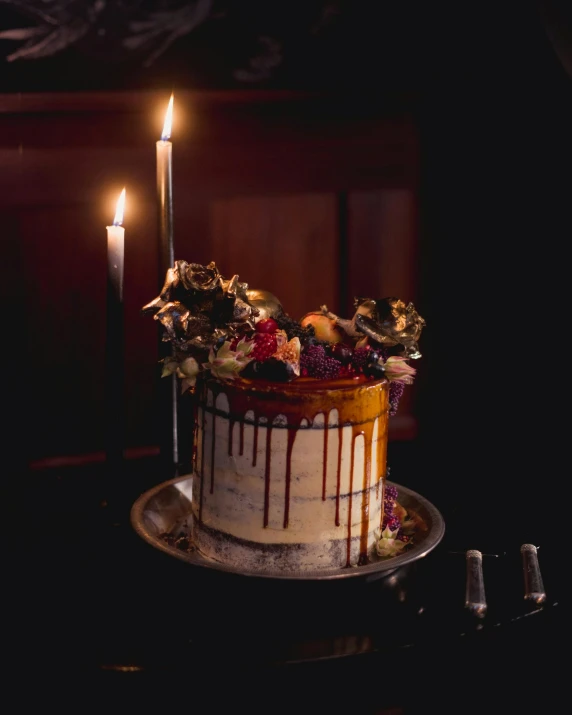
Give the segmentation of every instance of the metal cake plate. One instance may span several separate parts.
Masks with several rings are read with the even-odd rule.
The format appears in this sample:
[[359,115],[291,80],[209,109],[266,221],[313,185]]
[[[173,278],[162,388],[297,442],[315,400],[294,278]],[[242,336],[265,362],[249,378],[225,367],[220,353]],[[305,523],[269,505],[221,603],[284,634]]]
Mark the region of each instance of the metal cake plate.
[[411,546],[402,553],[394,557],[376,560],[362,566],[339,568],[327,570],[296,572],[271,572],[263,573],[244,570],[212,560],[191,547],[182,548],[170,543],[164,536],[191,535],[191,475],[185,475],[162,483],[142,494],[133,505],[131,511],[131,523],[136,532],[153,547],[175,558],[195,566],[260,578],[295,580],[327,580],[387,575],[426,556],[438,545],[444,536],[445,528],[444,520],[437,508],[421,495],[399,484],[387,482],[397,488],[399,503],[419,517],[421,526],[417,529]]

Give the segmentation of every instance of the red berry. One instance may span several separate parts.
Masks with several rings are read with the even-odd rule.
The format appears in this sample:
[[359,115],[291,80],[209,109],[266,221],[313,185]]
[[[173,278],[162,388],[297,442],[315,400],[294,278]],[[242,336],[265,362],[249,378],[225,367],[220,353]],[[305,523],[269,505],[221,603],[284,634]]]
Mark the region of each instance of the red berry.
[[250,354],[256,361],[262,362],[270,358],[277,350],[277,343],[276,336],[271,334],[258,333],[254,335],[255,346]]
[[261,320],[256,323],[256,332],[264,334],[271,334],[275,333],[278,329],[278,323],[274,319],[270,318],[266,318]]

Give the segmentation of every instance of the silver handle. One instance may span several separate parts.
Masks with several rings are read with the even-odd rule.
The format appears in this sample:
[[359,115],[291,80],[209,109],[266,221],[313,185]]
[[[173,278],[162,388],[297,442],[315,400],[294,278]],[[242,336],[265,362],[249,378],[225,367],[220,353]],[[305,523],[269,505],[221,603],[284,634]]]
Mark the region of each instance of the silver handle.
[[482,565],[482,553],[477,550],[468,550],[466,553],[466,579],[465,602],[465,608],[469,609],[476,617],[482,618],[486,615],[487,607],[484,584]]
[[537,549],[533,544],[523,544],[520,548],[523,562],[524,586],[524,596],[525,600],[532,601],[537,604],[543,603],[546,599],[546,595],[538,562]]

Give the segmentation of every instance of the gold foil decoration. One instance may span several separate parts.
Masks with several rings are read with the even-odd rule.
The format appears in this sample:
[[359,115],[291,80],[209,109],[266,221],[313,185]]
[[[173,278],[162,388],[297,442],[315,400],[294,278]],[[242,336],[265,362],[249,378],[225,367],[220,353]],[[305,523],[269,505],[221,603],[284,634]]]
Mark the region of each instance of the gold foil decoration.
[[263,319],[274,318],[283,312],[282,306],[278,298],[269,291],[258,289],[247,289],[246,294],[249,303],[257,308],[259,312],[259,314],[255,321],[257,322]]
[[[417,359],[421,357],[418,347],[418,341],[426,321],[417,312],[412,302],[407,303],[394,297],[375,300],[358,298],[355,302],[356,307],[355,324],[356,328],[377,343],[390,347],[400,344],[404,349],[401,354],[406,358]],[[365,312],[360,311],[363,306],[367,306]]]

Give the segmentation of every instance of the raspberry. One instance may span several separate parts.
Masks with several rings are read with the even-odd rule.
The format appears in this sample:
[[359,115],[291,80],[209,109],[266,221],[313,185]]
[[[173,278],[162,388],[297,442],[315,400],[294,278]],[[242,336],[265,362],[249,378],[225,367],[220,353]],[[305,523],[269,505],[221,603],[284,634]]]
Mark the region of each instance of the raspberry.
[[275,333],[278,329],[278,323],[274,319],[270,318],[266,318],[261,320],[257,322],[255,328],[258,333],[269,334]]
[[298,321],[295,320],[285,313],[281,313],[276,316],[276,321],[279,328],[285,330],[289,340],[295,337],[299,338],[302,344],[305,344],[305,341],[315,335],[315,331],[313,326],[309,325],[303,328]]
[[256,333],[254,336],[254,340],[255,344],[253,349],[249,356],[260,362],[267,360],[277,351],[277,341],[275,335],[266,333]]

